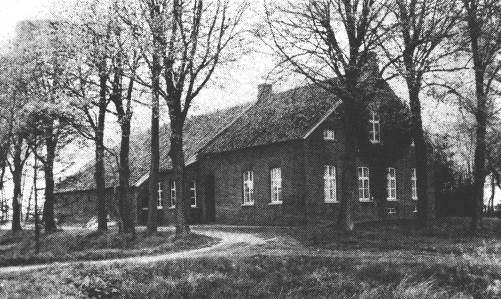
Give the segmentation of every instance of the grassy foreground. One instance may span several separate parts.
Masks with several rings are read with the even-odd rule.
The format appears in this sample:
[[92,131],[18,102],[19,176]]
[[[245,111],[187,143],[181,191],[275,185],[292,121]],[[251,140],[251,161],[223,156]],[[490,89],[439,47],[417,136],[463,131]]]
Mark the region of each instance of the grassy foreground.
[[38,298],[42,297],[59,298],[84,297],[99,298],[390,298],[491,298],[501,295],[501,274],[497,266],[479,267],[465,261],[457,264],[395,263],[350,259],[315,257],[274,257],[258,255],[252,257],[237,259],[220,258],[174,261],[138,266],[114,265],[102,267],[80,265],[67,269],[47,270],[30,274],[20,274],[1,277],[1,296],[11,298]]
[[203,235],[191,234],[188,238],[175,240],[173,232],[159,232],[150,236],[143,231],[137,233],[134,239],[131,235],[123,235],[114,230],[103,232],[84,230],[59,231],[51,234],[41,234],[41,240],[40,253],[35,254],[35,244],[32,230],[15,233],[4,231],[0,231],[0,266],[23,265],[65,261],[88,260],[97,260],[133,256],[148,255],[180,251],[208,246],[218,241]]

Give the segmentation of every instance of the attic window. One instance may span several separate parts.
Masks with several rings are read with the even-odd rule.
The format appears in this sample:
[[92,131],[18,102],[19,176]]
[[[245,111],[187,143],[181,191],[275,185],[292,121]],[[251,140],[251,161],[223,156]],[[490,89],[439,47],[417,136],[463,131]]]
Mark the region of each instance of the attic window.
[[370,128],[369,133],[369,139],[371,143],[380,143],[380,118],[378,113],[374,111],[371,111],[371,115],[369,121]]
[[335,130],[333,129],[324,129],[323,132],[323,139],[326,140],[332,141],[336,139],[335,132]]

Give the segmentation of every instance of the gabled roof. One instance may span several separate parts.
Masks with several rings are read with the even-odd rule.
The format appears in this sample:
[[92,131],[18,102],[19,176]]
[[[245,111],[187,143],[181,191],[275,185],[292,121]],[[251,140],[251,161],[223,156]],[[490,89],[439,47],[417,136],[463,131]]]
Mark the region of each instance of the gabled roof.
[[283,92],[275,93],[268,97],[264,97],[251,107],[241,116],[202,149],[200,153],[217,153],[287,141],[303,139],[316,126],[338,106],[340,99],[335,95],[316,85],[312,84]]
[[[211,113],[199,115],[188,118],[185,125],[184,140],[185,155],[188,161],[196,158],[196,154],[200,148],[206,145],[215,135],[229,124],[251,105],[245,104],[217,111]],[[130,180],[130,184],[134,185],[143,177],[148,174],[150,163],[150,133],[149,130],[131,137],[129,161],[131,173]],[[95,172],[94,161],[91,161],[84,166],[80,172],[66,178],[56,185],[56,193],[91,190],[95,190],[94,170]],[[106,152],[105,167],[105,179],[107,188],[118,186],[118,162],[119,146],[114,149],[116,156]],[[170,141],[170,130],[168,124],[160,127],[160,170],[165,171],[171,168],[171,161],[168,156]]]

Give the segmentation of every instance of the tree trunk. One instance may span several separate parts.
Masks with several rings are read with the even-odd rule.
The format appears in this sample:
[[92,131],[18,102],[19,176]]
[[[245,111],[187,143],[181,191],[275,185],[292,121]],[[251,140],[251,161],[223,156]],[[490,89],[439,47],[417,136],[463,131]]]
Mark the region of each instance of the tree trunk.
[[54,205],[55,201],[54,190],[54,171],[53,173],[55,156],[56,146],[57,140],[53,135],[53,130],[51,125],[47,130],[47,134],[45,139],[46,145],[47,157],[44,166],[45,188],[45,199],[43,213],[43,219],[45,232],[50,233],[56,231],[57,227],[54,218]]
[[122,118],[121,129],[122,133],[120,153],[119,185],[119,193],[118,195],[119,209],[122,225],[122,231],[125,233],[130,233],[135,234],[135,227],[134,218],[129,187],[130,171],[129,161],[130,143],[130,116],[128,114]]
[[486,145],[486,116],[485,109],[486,105],[485,96],[482,91],[477,97],[478,102],[476,137],[476,144],[474,160],[474,205],[471,222],[471,229],[474,231],[482,226],[482,214],[484,194],[485,176],[485,167]]
[[22,137],[18,137],[14,145],[13,168],[13,174],[12,172],[14,186],[12,204],[12,209],[13,213],[12,220],[12,232],[22,231],[21,224],[21,198],[22,172],[23,164],[21,154],[22,156],[22,145],[23,141]]
[[171,141],[171,145],[169,154],[172,160],[173,166],[173,173],[176,183],[177,190],[176,217],[176,238],[181,238],[187,236],[190,232],[190,230],[187,222],[188,200],[186,200],[185,177],[184,173],[185,169],[185,165],[183,145],[183,125],[181,120],[175,118],[171,120],[171,128],[172,132]]
[[[152,56],[152,98],[151,131],[151,146],[150,148],[151,154],[149,182],[149,203],[148,210],[147,229],[149,233],[153,233],[157,231],[158,222],[157,221],[157,206],[158,196],[157,192],[158,188],[159,158],[159,91],[160,87],[159,80],[161,69],[159,57],[156,53]],[[157,50],[155,46],[155,51]]]
[[356,118],[356,106],[353,99],[343,101],[344,109],[343,121],[344,127],[344,136],[345,140],[344,149],[344,157],[342,169],[342,195],[338,220],[338,226],[345,231],[353,231],[354,227],[353,217],[353,199],[357,197],[358,189],[356,185],[357,180],[356,173],[356,163],[357,133],[356,124],[358,120]]
[[496,187],[494,174],[491,174],[491,194],[488,207],[489,212],[492,213],[494,212],[494,205],[495,191]]
[[107,88],[107,76],[102,68],[100,71],[100,92],[98,118],[95,135],[95,172],[96,194],[96,203],[98,223],[98,231],[107,231],[107,215],[105,191],[105,177],[104,136],[105,118],[107,102],[106,98]]
[[411,115],[412,136],[414,140],[415,147],[417,188],[418,201],[417,205],[418,209],[417,214],[417,228],[429,228],[431,225],[430,211],[427,193],[428,179],[427,149],[424,134],[421,115],[421,105],[419,95],[420,88],[412,79],[408,79],[406,84],[408,84]]

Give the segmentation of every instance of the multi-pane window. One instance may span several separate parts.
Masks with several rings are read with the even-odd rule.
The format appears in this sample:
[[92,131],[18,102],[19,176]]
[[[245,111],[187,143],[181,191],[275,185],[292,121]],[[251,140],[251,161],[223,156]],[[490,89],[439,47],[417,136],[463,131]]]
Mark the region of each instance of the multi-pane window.
[[170,183],[170,193],[171,207],[175,207],[176,205],[176,182],[175,180],[171,180]]
[[161,182],[158,182],[158,187],[157,194],[158,192],[157,203],[157,208],[163,208],[163,187]]
[[367,167],[358,167],[358,180],[359,200],[362,201],[370,201],[370,196],[369,175],[369,168]]
[[416,168],[412,168],[411,170],[412,174],[411,179],[411,189],[412,199],[416,200],[418,199],[417,190],[417,179]]
[[270,171],[270,175],[271,197],[271,203],[282,203],[282,183],[281,168],[272,168]]
[[371,143],[379,143],[380,141],[380,118],[378,113],[374,111],[371,111],[371,113],[369,121],[370,126],[369,135],[369,139]]
[[385,209],[387,214],[390,215],[395,215],[397,213],[396,208],[390,207],[392,208],[387,208]]
[[253,193],[254,193],[253,172],[254,171],[245,171],[243,174],[243,204],[246,205],[253,205],[254,203]]
[[324,201],[327,202],[337,202],[336,189],[336,167],[331,165],[324,165]]
[[392,200],[396,200],[396,169],[394,168],[388,168],[387,171],[387,200],[391,201]]
[[190,199],[191,207],[197,207],[197,194],[196,185],[196,181],[192,181],[190,184],[189,189],[190,195]]
[[336,138],[335,134],[335,130],[333,129],[324,129],[323,134],[323,139],[326,140],[335,140]]

